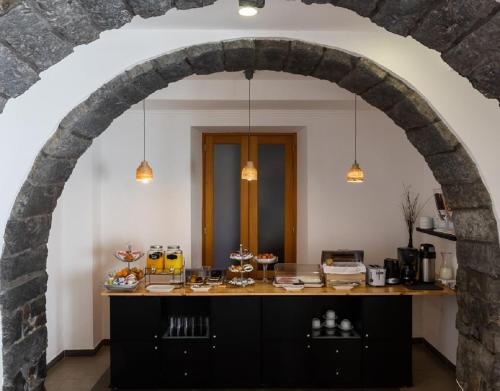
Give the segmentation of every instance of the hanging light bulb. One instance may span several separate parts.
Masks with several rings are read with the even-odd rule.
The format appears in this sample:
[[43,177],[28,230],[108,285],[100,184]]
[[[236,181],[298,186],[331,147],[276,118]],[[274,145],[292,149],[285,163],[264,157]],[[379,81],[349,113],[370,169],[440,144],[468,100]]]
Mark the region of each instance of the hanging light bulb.
[[[258,179],[258,174],[257,170],[254,165],[253,161],[248,160],[245,166],[242,170],[241,177],[242,180],[253,181]],[[244,73],[249,83],[248,94],[248,144],[247,142],[248,148],[248,156],[250,156],[250,140],[251,118],[251,104],[250,106],[251,98],[251,80],[253,76],[253,71],[248,71]]]
[[143,159],[142,161],[136,170],[136,180],[142,183],[146,184],[152,181],[154,177],[152,168],[146,160],[146,115],[145,100],[143,100]]
[[348,183],[364,183],[364,172],[360,167],[357,161],[357,97],[355,94],[355,102],[354,100],[355,106],[354,114],[355,124],[354,141],[355,159],[353,164],[346,175],[346,179]]

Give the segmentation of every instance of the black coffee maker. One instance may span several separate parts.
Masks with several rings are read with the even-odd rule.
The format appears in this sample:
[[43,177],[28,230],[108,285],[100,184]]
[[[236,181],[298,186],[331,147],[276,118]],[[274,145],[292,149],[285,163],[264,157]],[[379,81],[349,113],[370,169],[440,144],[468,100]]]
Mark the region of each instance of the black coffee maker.
[[391,285],[399,284],[400,282],[401,271],[400,268],[400,261],[397,259],[386,258],[384,261],[384,267],[386,270],[386,284]]
[[417,278],[417,268],[419,260],[419,250],[414,248],[404,247],[400,247],[398,250],[398,258],[401,264],[401,283],[411,285],[415,283]]

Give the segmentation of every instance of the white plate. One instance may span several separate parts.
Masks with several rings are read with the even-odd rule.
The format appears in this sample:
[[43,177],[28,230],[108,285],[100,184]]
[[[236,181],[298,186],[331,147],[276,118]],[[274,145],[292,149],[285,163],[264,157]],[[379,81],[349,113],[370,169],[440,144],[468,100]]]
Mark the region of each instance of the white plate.
[[282,287],[289,292],[295,292],[300,291],[304,289],[304,285],[286,285]]
[[171,285],[150,285],[146,287],[146,290],[153,293],[168,293],[172,292],[175,288],[175,286]]
[[198,286],[200,287],[191,286],[191,290],[195,292],[207,292],[212,288],[209,286]]
[[343,285],[333,285],[332,287],[336,290],[346,291],[351,290],[357,285],[354,284],[347,284]]

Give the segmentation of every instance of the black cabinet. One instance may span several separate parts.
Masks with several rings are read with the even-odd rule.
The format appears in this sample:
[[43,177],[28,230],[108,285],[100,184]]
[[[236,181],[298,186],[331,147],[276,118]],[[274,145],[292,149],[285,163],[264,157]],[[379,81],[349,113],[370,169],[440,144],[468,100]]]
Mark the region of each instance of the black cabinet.
[[408,386],[412,384],[412,304],[411,297],[400,296],[396,297],[367,297],[363,299],[362,319],[363,329],[363,352],[362,356],[363,364],[363,377],[365,386]]
[[220,297],[211,299],[211,312],[210,316],[211,324],[210,346],[211,350],[211,363],[213,384],[218,387],[255,387],[260,385],[261,329],[261,299],[257,297]]
[[[309,387],[327,388],[338,387],[399,387],[412,384],[411,331],[411,297],[386,296],[374,297],[259,296],[205,297],[117,297],[111,297],[111,385],[115,388],[210,388]],[[349,318],[355,326],[355,336],[349,338],[324,334],[314,335],[311,331],[312,317],[320,317],[328,309],[335,309],[340,319]],[[209,333],[174,335],[166,333],[171,317],[199,318],[208,327]]]
[[110,367],[111,377],[111,385],[115,388],[153,388],[158,386],[161,380],[160,349],[159,345],[152,342],[138,341],[117,341],[111,340],[111,363]]

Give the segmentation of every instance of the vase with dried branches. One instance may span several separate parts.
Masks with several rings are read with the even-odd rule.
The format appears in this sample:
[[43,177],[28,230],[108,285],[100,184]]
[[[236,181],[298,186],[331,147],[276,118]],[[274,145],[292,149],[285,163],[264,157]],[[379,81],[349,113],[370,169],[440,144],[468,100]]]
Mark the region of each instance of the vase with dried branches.
[[420,203],[420,194],[416,193],[414,194],[411,190],[411,186],[407,185],[403,185],[402,204],[402,208],[403,214],[408,231],[409,236],[408,247],[413,249],[413,233],[415,226],[416,221],[423,207]]

